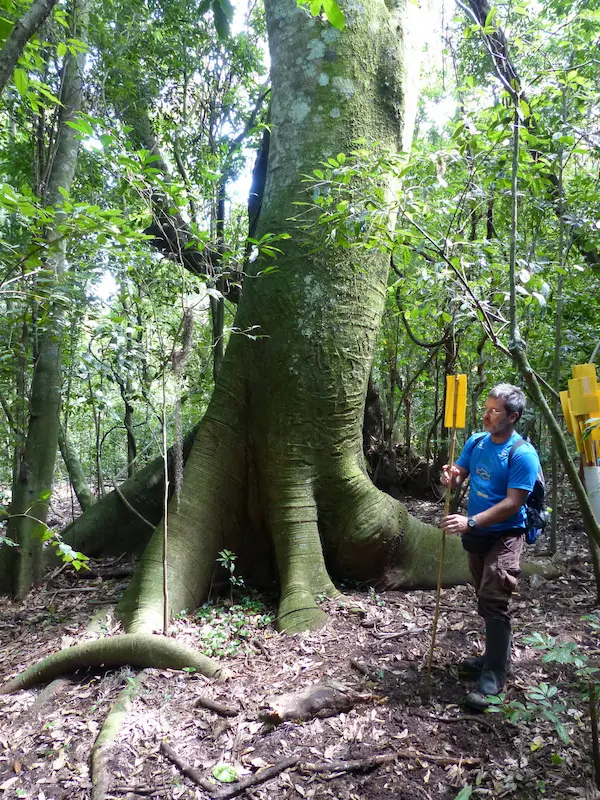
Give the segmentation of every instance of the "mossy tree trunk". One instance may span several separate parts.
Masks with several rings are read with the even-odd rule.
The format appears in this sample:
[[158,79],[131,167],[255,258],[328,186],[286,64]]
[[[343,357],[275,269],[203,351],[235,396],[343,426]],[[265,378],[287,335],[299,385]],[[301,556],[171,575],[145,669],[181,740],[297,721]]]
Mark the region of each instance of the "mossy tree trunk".
[[[265,0],[272,64],[272,132],[267,179],[258,233],[291,233],[277,259],[278,271],[261,274],[267,264],[257,259],[246,282],[236,321],[212,399],[186,464],[180,503],[169,506],[169,593],[172,612],[197,606],[207,594],[218,552],[225,546],[238,554],[240,566],[273,562],[280,590],[279,627],[291,631],[319,626],[326,619],[315,599],[337,593],[329,574],[362,581],[388,578],[393,585],[435,584],[440,532],[416,521],[396,501],[376,489],[367,476],[362,457],[362,423],[368,377],[385,296],[388,258],[382,253],[314,246],[310,235],[291,219],[299,213],[295,203],[306,198],[302,178],[329,156],[350,151],[359,137],[399,151],[411,137],[406,121],[406,87],[417,82],[418,59],[404,60],[404,43],[407,33],[403,7],[383,0],[371,0],[370,4],[341,3],[347,19],[343,33],[298,9],[295,0]],[[121,607],[130,631],[161,629],[162,527],[157,528]],[[448,569],[453,580],[467,577],[459,541],[448,548],[457,565]]]

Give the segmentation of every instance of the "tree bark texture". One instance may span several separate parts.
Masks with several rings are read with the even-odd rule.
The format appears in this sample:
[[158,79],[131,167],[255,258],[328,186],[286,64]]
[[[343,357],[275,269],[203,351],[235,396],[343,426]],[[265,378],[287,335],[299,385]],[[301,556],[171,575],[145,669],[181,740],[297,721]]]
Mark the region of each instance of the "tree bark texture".
[[[328,246],[321,234],[291,221],[299,213],[295,203],[307,197],[301,178],[330,156],[352,150],[358,137],[399,151],[408,134],[404,127],[405,84],[417,79],[403,57],[404,31],[401,11],[380,0],[361,5],[345,1],[346,29],[342,32],[298,9],[294,0],[266,0],[272,71],[272,132],[266,185],[257,235],[288,232],[294,237],[282,243],[277,272],[261,274],[267,264],[258,259],[251,267],[234,328],[211,401],[186,465],[180,505],[169,507],[169,592],[172,612],[197,606],[207,594],[218,552],[225,546],[238,554],[241,567],[273,559],[280,584],[279,628],[291,631],[320,626],[326,619],[315,598],[337,594],[329,574],[361,581],[381,579],[398,562],[403,568],[391,571],[390,584],[435,585],[440,532],[413,519],[401,505],[375,488],[366,474],[362,452],[362,426],[367,382],[385,295],[388,261],[385,255],[360,249],[341,250]],[[161,628],[161,528],[156,529],[121,607],[130,631]],[[459,542],[451,543],[449,575],[465,580],[467,573]]]
[[59,425],[58,440],[59,448],[69,476],[69,479],[81,508],[83,513],[93,505],[94,499],[80,461],[73,445],[67,433],[62,425]]
[[[17,478],[14,484],[7,535],[18,544],[18,548],[3,548],[0,552],[0,591],[8,591],[22,599],[42,577],[42,541],[40,536],[45,527],[58,445],[62,374],[61,369],[61,350],[63,299],[53,299],[52,293],[48,299],[47,316],[39,345],[31,386],[28,430]],[[74,120],[81,104],[84,55],[67,53],[61,90],[61,101],[54,158],[45,198],[49,205],[56,207],[62,200],[60,188],[69,191],[75,172],[78,153],[78,135],[67,123]],[[65,269],[66,242],[58,230],[62,218],[58,212],[55,225],[46,232],[47,249],[46,269],[58,288]],[[73,10],[73,35],[85,41],[89,11],[87,0],[82,0]]]
[[2,92],[14,69],[27,43],[46,20],[56,4],[57,0],[35,0],[21,19],[16,22],[6,40],[0,54],[0,93]]

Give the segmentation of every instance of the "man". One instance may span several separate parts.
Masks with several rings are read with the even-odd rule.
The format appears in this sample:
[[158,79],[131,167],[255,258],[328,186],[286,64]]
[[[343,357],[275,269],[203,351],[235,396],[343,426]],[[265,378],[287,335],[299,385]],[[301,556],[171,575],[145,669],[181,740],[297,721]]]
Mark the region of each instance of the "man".
[[[509,608],[511,595],[516,588],[520,571],[519,563],[527,519],[525,503],[534,486],[540,467],[537,452],[529,442],[524,442],[514,429],[525,408],[526,400],[522,389],[509,384],[498,384],[489,392],[483,416],[484,432],[470,436],[452,471],[447,464],[442,469],[441,483],[457,488],[470,475],[468,515],[450,514],[442,519],[441,526],[447,534],[462,535],[463,545],[469,554],[469,566],[478,598],[478,612],[486,621],[486,645],[484,657],[465,660],[464,666],[467,671],[479,675],[477,691],[469,692],[465,701],[470,708],[482,711],[489,705],[487,695],[498,695],[504,687],[510,656],[511,630]],[[514,442],[520,442],[519,447],[513,448]]]

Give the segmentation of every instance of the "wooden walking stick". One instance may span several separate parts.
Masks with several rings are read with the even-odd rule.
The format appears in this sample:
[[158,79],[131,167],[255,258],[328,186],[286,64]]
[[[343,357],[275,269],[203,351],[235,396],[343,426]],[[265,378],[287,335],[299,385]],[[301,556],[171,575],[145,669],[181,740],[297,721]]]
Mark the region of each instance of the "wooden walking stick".
[[[449,465],[450,480],[446,487],[444,516],[449,515],[452,489],[452,469],[454,465],[456,442],[456,429],[465,427],[466,421],[466,406],[467,380],[465,374],[458,374],[454,376],[446,376],[446,398],[444,424],[450,430]],[[429,690],[432,663],[436,637],[444,566],[446,534],[443,529],[441,542],[438,574],[432,636],[427,667],[426,680],[426,690]]]

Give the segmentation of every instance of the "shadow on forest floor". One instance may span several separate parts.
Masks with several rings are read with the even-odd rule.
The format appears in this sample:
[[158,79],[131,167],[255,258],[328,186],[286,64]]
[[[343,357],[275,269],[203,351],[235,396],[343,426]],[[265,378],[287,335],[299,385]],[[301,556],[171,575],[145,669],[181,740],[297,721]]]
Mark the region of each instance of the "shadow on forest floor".
[[[542,665],[539,652],[523,643],[524,634],[548,633],[598,657],[598,638],[580,618],[594,609],[596,594],[577,515],[568,513],[561,522],[568,544],[568,568],[560,580],[525,579],[515,600],[514,677],[508,689],[509,699],[523,699],[526,687],[544,680],[558,686],[571,743],[563,743],[547,719],[513,726],[500,714],[466,715],[459,703],[470,685],[459,679],[455,663],[481,647],[482,633],[471,586],[444,590],[429,699],[425,692],[425,668],[429,647],[435,595],[433,591],[390,592],[348,591],[344,605],[326,602],[331,621],[322,632],[287,637],[277,634],[271,625],[274,603],[259,597],[207,607],[173,622],[174,635],[223,659],[235,675],[227,683],[216,683],[195,674],[148,669],[120,733],[110,761],[110,797],[203,798],[210,797],[160,753],[163,739],[208,781],[216,764],[233,765],[241,777],[295,754],[304,762],[365,761],[377,754],[391,757],[368,773],[288,770],[243,795],[254,800],[276,800],[299,797],[350,800],[456,798],[464,785],[473,787],[472,797],[509,798],[592,798],[588,712],[573,685],[569,665]],[[51,800],[90,798],[91,787],[89,761],[92,745],[113,701],[134,673],[127,669],[99,674],[86,673],[59,683],[49,700],[38,688],[0,699],[0,797]],[[23,603],[3,602],[0,614],[1,678],[6,679],[43,656],[89,636],[107,635],[120,630],[111,611],[126,583],[122,577],[82,579],[63,570]],[[266,728],[257,715],[268,699],[325,680],[332,680],[359,693],[361,699],[350,711],[301,723],[288,721],[274,728]],[[239,715],[228,719],[196,706],[200,695],[239,709]],[[419,501],[410,510],[421,518],[436,516],[439,507]],[[85,633],[94,614],[100,619],[95,632]],[[111,566],[105,562],[94,563],[99,572]]]

